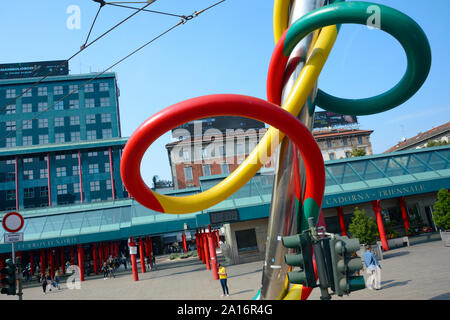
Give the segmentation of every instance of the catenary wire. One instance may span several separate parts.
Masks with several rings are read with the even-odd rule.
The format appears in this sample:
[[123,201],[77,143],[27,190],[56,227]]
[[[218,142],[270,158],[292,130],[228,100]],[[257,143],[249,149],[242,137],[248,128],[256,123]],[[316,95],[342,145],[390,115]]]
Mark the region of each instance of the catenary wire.
[[97,79],[102,75],[130,57],[146,47],[172,30],[179,26],[184,24],[188,21],[202,13],[208,10],[225,1],[226,0],[222,0],[210,6],[197,12],[195,11],[192,15],[186,16],[187,18],[182,18],[179,22],[158,35],[147,42],[116,62],[106,69],[99,73],[94,77],[85,82],[79,87],[73,90],[66,95],[56,101],[51,105],[43,110],[39,113],[30,119],[23,121],[21,126],[16,126],[16,130],[13,130],[9,133],[0,139],[2,141],[9,137],[19,129],[22,129],[26,124],[40,116],[51,109],[60,102],[73,94],[77,93],[81,89],[91,82]]

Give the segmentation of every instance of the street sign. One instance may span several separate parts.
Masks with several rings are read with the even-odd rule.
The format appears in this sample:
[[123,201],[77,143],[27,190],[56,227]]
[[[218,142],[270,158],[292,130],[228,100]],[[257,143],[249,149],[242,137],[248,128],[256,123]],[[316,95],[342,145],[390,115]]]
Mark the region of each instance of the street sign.
[[7,214],[3,217],[3,219],[2,224],[4,229],[9,232],[13,232],[11,233],[17,232],[21,230],[24,224],[24,220],[22,216],[22,215],[17,212],[11,212]]
[[130,253],[131,254],[132,254],[136,255],[137,253],[137,247],[135,246],[131,246],[129,247]]
[[10,243],[19,242],[23,242],[24,237],[24,233],[22,232],[17,232],[13,233],[5,233],[4,236],[4,243]]

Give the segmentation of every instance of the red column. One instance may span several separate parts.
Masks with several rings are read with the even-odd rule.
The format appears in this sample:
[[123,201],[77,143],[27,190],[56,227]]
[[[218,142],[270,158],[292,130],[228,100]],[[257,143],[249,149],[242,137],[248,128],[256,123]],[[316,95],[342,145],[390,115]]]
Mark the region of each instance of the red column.
[[70,255],[71,255],[71,259],[70,263],[71,265],[75,265],[75,261],[74,250],[73,246],[71,246]]
[[203,235],[203,242],[204,250],[205,262],[207,270],[209,270],[211,269],[210,264],[210,260],[208,244],[207,235],[205,232]]
[[50,167],[50,156],[48,152],[47,155],[47,174],[48,192],[48,204],[50,208],[52,205],[51,188],[51,184]]
[[388,251],[389,249],[385,233],[383,220],[381,212],[380,200],[374,200],[373,202],[372,200],[373,209],[376,216],[377,223],[380,237],[382,244],[383,249],[384,251]]
[[93,243],[92,246],[92,254],[93,262],[94,274],[97,275],[98,273],[97,255],[97,247],[95,243]]
[[119,257],[119,246],[118,242],[114,242],[115,256],[118,257]]
[[116,199],[115,190],[114,185],[115,187],[113,172],[113,166],[112,153],[112,149],[113,148],[109,147],[109,153],[110,171],[111,185],[113,201],[114,200]]
[[198,229],[196,229],[196,233],[195,235],[197,248],[197,252],[199,260],[202,260],[202,252],[200,242],[200,234]]
[[217,230],[219,229],[215,230],[216,239],[217,243],[217,245],[220,249],[220,241],[219,230]]
[[40,249],[40,259],[41,271],[41,275],[42,277],[45,273],[46,266],[45,263],[45,251],[44,249]]
[[339,221],[342,234],[342,236],[347,236],[347,234],[345,224],[343,211],[343,207],[341,206],[336,208],[338,209],[337,210]]
[[80,243],[79,245],[78,243],[78,264],[80,276],[80,281],[84,281],[84,250]]
[[99,258],[99,262],[102,268],[104,260],[103,257],[103,248],[101,243],[99,243],[98,248]]
[[199,234],[199,238],[200,250],[202,263],[204,264],[206,263],[205,259],[204,246],[204,234],[202,229],[201,228]]
[[182,235],[183,248],[184,252],[185,252],[189,251],[187,249],[186,236],[184,231]]
[[48,253],[50,269],[50,274],[53,279],[55,271],[54,260],[53,249],[48,249]]
[[149,255],[150,261],[151,266],[153,266],[153,257],[152,259],[153,251],[153,242],[151,238],[149,240],[150,247],[149,252],[150,250],[149,254],[150,253]]
[[141,266],[141,272],[144,273],[146,272],[145,263],[144,247],[144,243],[141,237],[139,237],[139,250]]
[[54,250],[54,252],[55,266],[55,270],[58,270],[59,269],[59,265],[60,259],[58,259],[59,257],[59,253],[57,248],[56,248],[52,250]]
[[110,255],[113,257],[115,257],[114,251],[113,242],[110,242]]
[[134,242],[132,237],[131,236],[129,241],[130,255],[132,267],[133,277],[134,282],[139,280],[138,278],[137,261],[136,256],[137,252],[136,243]]
[[61,247],[60,250],[60,257],[61,265],[62,273],[64,276],[65,272],[65,260],[64,251],[64,247]]
[[213,278],[214,280],[218,280],[219,278],[218,274],[217,261],[216,252],[216,248],[214,244],[213,234],[211,232],[209,233],[208,234],[208,239],[209,251],[211,259],[211,265],[213,274]]
[[18,212],[19,208],[19,196],[18,175],[18,156],[15,156],[15,185],[16,191],[15,189],[16,201],[16,209]]
[[78,150],[78,158],[79,174],[79,178],[80,196],[80,202],[83,203],[84,201],[83,185],[82,172],[81,154],[81,152],[82,151]]
[[109,248],[107,244],[107,243],[104,244],[105,256],[105,260],[108,260],[109,256]]
[[404,197],[400,197],[399,200],[401,208],[402,219],[403,219],[405,230],[405,234],[408,235],[409,223],[405,202],[405,198]]
[[34,274],[34,256],[33,251],[30,251],[29,255],[30,259],[30,275],[33,276]]

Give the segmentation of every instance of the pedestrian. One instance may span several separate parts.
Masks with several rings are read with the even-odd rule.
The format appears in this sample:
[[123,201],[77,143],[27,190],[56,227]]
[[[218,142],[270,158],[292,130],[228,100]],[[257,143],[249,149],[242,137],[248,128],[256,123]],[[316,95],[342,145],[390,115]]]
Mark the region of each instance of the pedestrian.
[[47,279],[45,273],[43,276],[42,274],[40,281],[42,285],[43,292],[44,296],[46,293],[47,283]]
[[60,269],[56,270],[55,277],[56,287],[57,285],[58,290],[62,289],[60,287],[60,275],[59,270]]
[[103,278],[105,281],[108,277],[108,268],[106,262],[103,262],[102,268],[103,274],[104,272],[104,278]]
[[381,290],[381,267],[375,255],[372,251],[370,245],[366,245],[366,250],[363,255],[364,262],[366,269],[366,271],[369,275],[366,281],[366,288],[371,289]]
[[46,280],[46,282],[48,291],[52,291],[51,290],[52,279],[50,274],[47,270],[46,276],[45,274]]
[[218,264],[218,271],[219,277],[223,292],[222,297],[225,296],[223,295],[229,296],[229,292],[227,284],[227,277],[226,268],[220,264]]

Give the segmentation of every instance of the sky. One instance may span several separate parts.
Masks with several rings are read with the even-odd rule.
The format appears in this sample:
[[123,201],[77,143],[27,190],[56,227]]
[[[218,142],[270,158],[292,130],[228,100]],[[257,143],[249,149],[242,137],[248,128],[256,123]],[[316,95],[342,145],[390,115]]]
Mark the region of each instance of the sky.
[[[247,95],[265,99],[267,72],[274,45],[273,26],[273,2],[269,0],[227,0],[171,31],[111,70],[117,73],[120,92],[119,102],[122,137],[129,137],[142,122],[160,110],[178,102],[203,95],[229,93]],[[450,44],[449,27],[450,0],[421,1],[417,0],[372,0],[372,2],[390,6],[410,16],[421,26],[428,38],[432,52],[432,65],[428,78],[420,90],[408,101],[396,108],[379,114],[358,117],[361,129],[372,130],[371,140],[374,154],[382,153],[402,139],[410,137],[450,121]],[[81,0],[17,0],[0,2],[0,28],[3,32],[0,56],[0,63],[24,62],[67,59],[75,53],[85,41],[99,5],[95,1]],[[406,69],[406,57],[400,44],[387,33],[358,25],[343,25],[333,49],[318,80],[319,87],[330,94],[346,98],[363,98],[379,94],[393,87],[401,78]],[[71,74],[103,71],[140,46],[179,22],[181,18],[168,15],[140,12],[85,50],[69,62]],[[172,179],[165,145],[171,141],[170,133],[166,133],[151,146],[144,157],[140,173],[149,185],[154,174],[163,179]],[[217,0],[157,0],[146,8],[178,15],[188,15],[214,4]],[[131,14],[133,10],[105,5],[101,11],[90,36],[92,40]],[[74,12],[67,10],[74,5],[80,8],[80,26],[68,24]]]

